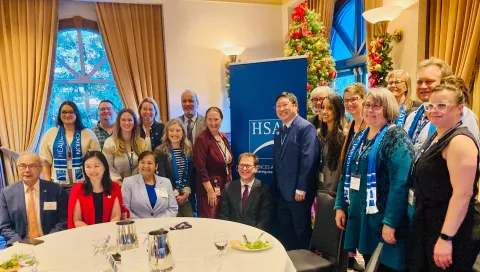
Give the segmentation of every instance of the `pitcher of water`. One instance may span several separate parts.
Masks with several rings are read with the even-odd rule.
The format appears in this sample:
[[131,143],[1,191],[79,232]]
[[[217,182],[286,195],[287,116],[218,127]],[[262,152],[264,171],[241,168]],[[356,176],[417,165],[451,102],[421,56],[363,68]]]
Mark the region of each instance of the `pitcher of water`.
[[160,272],[165,272],[173,270],[173,262],[172,253],[170,249],[168,238],[168,231],[161,229],[160,230],[150,231],[148,234],[148,246],[147,250],[148,254],[149,264],[151,271]]
[[122,251],[131,249],[138,248],[138,238],[136,232],[135,226],[135,222],[131,220],[127,219],[129,220],[120,221],[116,223],[117,227],[117,247],[119,251]]

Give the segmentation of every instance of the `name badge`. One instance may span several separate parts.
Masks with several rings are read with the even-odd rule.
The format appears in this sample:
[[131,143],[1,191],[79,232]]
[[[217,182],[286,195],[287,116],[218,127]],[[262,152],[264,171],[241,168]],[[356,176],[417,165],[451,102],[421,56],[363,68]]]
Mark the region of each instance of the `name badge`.
[[350,188],[354,190],[359,191],[360,187],[360,178],[358,177],[352,176],[350,182]]
[[168,193],[166,189],[164,188],[155,188],[155,192],[156,190],[157,197],[161,197],[166,198],[168,197]]
[[214,189],[214,191],[218,197],[219,196],[221,195],[221,190],[219,186],[215,186]]
[[408,203],[412,206],[414,207],[415,205],[415,200],[414,191],[411,189],[409,189],[408,198]]
[[57,210],[57,202],[44,202],[44,209],[45,211],[52,210]]

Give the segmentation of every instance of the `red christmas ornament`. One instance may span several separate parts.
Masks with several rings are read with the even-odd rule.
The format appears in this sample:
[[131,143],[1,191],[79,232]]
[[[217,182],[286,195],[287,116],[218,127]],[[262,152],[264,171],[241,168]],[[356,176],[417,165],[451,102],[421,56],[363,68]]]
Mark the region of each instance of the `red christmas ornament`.
[[317,70],[320,70],[321,69],[321,65],[319,64],[317,64],[316,67]]
[[299,43],[296,47],[297,52],[298,51],[301,51],[302,49],[302,45],[300,44]]
[[325,81],[323,79],[320,83],[321,86],[326,86],[329,84]]
[[327,34],[326,29],[322,29],[321,31],[322,35],[326,36],[325,35]]
[[330,63],[327,59],[325,62],[326,67],[327,66],[331,65],[330,64]]
[[307,83],[307,87],[306,85],[307,91],[310,91],[311,87],[309,83]]
[[300,39],[302,35],[302,32],[299,30],[295,30],[293,33],[293,38],[296,39]]

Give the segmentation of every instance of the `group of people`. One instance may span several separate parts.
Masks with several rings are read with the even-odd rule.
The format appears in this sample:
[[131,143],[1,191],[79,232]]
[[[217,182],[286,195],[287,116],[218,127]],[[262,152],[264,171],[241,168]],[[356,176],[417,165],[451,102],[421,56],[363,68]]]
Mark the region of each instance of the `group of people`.
[[[335,195],[336,224],[338,228],[345,230],[344,247],[353,257],[358,250],[367,264],[379,243],[384,243],[378,271],[471,271],[480,249],[480,244],[473,232],[475,212],[475,199],[478,193],[479,167],[479,136],[478,119],[467,105],[470,94],[466,84],[460,77],[454,76],[450,67],[441,59],[431,58],[419,62],[416,86],[417,96],[422,102],[410,100],[412,88],[410,76],[403,70],[394,70],[387,77],[387,88],[371,88],[367,91],[361,82],[350,85],[344,90],[343,98],[336,94],[328,87],[319,87],[312,91],[310,105],[317,114],[307,122],[297,114],[298,103],[293,95],[286,93],[277,98],[277,114],[287,127],[275,139],[276,183],[284,198],[277,196],[277,208],[287,202],[290,206],[290,216],[282,216],[282,227],[290,226],[294,237],[285,237],[286,244],[294,248],[307,248],[311,230],[309,216],[309,209],[314,199],[315,189],[309,190],[307,184],[316,184],[318,190],[328,191]],[[283,191],[287,184],[294,184],[287,194]],[[345,112],[354,117],[350,122],[345,117]],[[280,169],[287,161],[291,167],[287,169]],[[285,175],[293,171],[296,175]],[[323,217],[315,220],[328,220]]]
[[252,225],[266,230],[273,212],[272,194],[268,185],[254,178],[258,167],[258,158],[253,153],[245,153],[240,156],[238,169],[241,179],[232,182],[233,155],[227,138],[219,131],[223,118],[222,110],[214,106],[207,110],[205,117],[197,113],[199,101],[195,93],[188,90],[180,96],[184,115],[169,120],[165,125],[158,121],[159,109],[153,98],[145,98],[138,107],[139,119],[133,110],[126,108],[117,112],[112,103],[106,99],[98,105],[99,121],[91,130],[83,126],[78,108],[72,101],[65,101],[59,108],[57,126],[48,130],[42,139],[40,146],[40,154],[22,154],[16,163],[21,181],[6,187],[0,194],[0,235],[4,236],[9,245],[26,238],[35,238],[56,231],[129,218],[190,217],[220,218]]
[[384,242],[379,271],[470,271],[479,250],[479,242],[472,238],[475,197],[478,193],[479,163],[479,140],[478,119],[466,105],[469,97],[468,89],[462,79],[453,75],[450,67],[442,60],[431,58],[421,62],[418,68],[416,88],[420,102],[411,100],[412,85],[410,76],[402,70],[394,70],[387,76],[388,88],[372,88],[367,91],[363,84],[357,83],[348,86],[341,97],[326,86],[317,88],[311,92],[310,105],[316,115],[307,121],[298,115],[299,104],[294,94],[285,92],[277,96],[275,108],[278,117],[283,123],[274,138],[274,183],[270,186],[255,178],[259,161],[255,154],[245,153],[239,156],[237,170],[241,178],[232,181],[232,167],[234,160],[229,142],[219,130],[223,119],[222,110],[211,106],[204,117],[197,112],[199,101],[195,93],[188,90],[180,96],[184,115],[168,121],[165,125],[159,122],[159,109],[153,98],[145,98],[138,107],[139,117],[129,108],[116,111],[111,101],[103,100],[98,107],[100,120],[91,130],[83,126],[77,106],[72,101],[65,101],[59,108],[57,126],[48,130],[41,141],[40,155],[24,154],[17,161],[21,181],[6,187],[0,194],[0,231],[9,245],[25,238],[33,238],[60,230],[128,218],[169,217],[174,216],[216,218],[234,221],[273,231],[287,250],[309,248],[312,231],[310,213],[317,191],[326,191],[336,196],[336,218],[316,218],[316,220],[335,220],[338,227],[345,230],[344,248],[351,253],[360,252],[367,263],[379,242]]

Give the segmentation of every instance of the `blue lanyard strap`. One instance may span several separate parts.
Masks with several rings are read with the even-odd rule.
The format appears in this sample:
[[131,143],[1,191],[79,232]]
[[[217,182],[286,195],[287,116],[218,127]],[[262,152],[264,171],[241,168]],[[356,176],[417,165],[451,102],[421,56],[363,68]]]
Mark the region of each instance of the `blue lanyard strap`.
[[395,125],[402,127],[404,126],[406,118],[406,115],[405,104],[402,104],[400,108],[399,118],[398,116],[397,120],[396,118]]
[[[369,190],[374,186],[376,187],[376,156],[377,150],[380,144],[382,139],[386,132],[390,124],[388,121],[382,128],[378,134],[375,138],[373,146],[368,159],[367,186]],[[351,175],[351,165],[353,157],[365,139],[368,134],[369,128],[368,128],[361,132],[360,136],[355,140],[352,146],[348,155],[345,170],[344,193],[344,198],[347,202],[349,199],[349,195]]]
[[185,155],[183,151],[181,152],[184,165],[182,177],[182,181],[180,181],[179,174],[178,166],[173,148],[170,145],[171,160],[172,160],[174,176],[175,180],[176,188],[174,189],[178,189],[182,190],[185,186],[186,187],[187,180],[188,166],[188,159],[186,155]]

